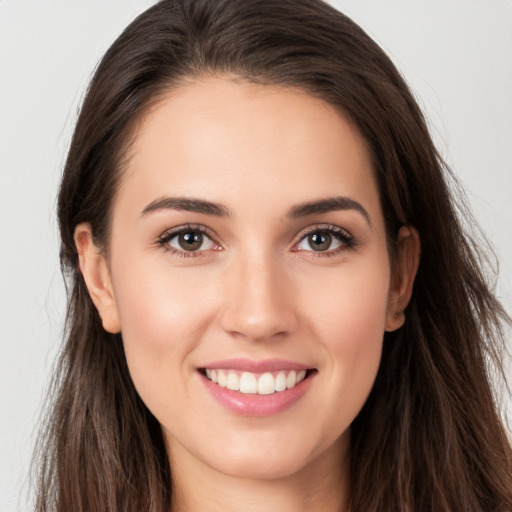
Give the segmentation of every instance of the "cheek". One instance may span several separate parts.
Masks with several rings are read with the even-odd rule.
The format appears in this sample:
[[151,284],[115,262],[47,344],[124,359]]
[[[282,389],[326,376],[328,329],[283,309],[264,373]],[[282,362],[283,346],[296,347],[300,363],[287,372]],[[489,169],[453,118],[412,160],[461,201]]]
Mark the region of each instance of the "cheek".
[[334,385],[330,388],[333,394],[332,399],[342,397],[349,419],[357,414],[363,405],[372,387],[379,367],[385,328],[389,285],[389,266],[385,266],[388,259],[384,257],[363,265],[340,271],[338,275],[327,280],[323,284],[321,293],[319,286],[308,297],[310,317],[309,323],[314,330],[313,335],[319,341],[327,362],[326,375]]
[[309,303],[301,308],[311,312],[309,322],[325,333],[319,337],[323,338],[327,337],[333,341],[333,348],[337,345],[335,339],[346,340],[365,339],[365,333],[384,332],[389,290],[390,274],[387,258],[384,256],[357,260],[353,265],[349,265],[307,278],[308,283],[304,282],[298,288],[301,292],[303,303]]
[[[112,278],[121,327],[124,347],[130,373],[137,390],[150,409],[155,401],[163,399],[170,389],[182,389],[186,381],[183,377],[185,373],[193,371],[193,367],[189,362],[188,357],[199,344],[202,333],[214,314],[212,300],[214,282],[208,288],[199,272],[188,273],[186,280],[180,272],[170,272],[168,268],[163,268],[160,261],[152,262],[147,259],[134,257],[125,253],[125,257],[117,260]],[[197,288],[201,282],[202,289]]]

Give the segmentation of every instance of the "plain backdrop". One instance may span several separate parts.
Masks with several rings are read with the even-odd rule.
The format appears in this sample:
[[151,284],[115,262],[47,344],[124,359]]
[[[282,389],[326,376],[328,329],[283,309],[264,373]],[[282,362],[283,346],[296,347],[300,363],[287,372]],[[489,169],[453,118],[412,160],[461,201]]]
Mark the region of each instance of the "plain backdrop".
[[[55,200],[59,180],[77,111],[87,83],[100,57],[128,22],[153,2],[147,0],[0,0],[0,512],[28,510],[24,496],[28,486],[27,475],[41,407],[54,357],[59,347],[65,303],[63,286],[59,271]],[[487,237],[493,242],[501,264],[498,292],[508,311],[512,312],[512,2],[508,0],[402,0],[339,0],[333,3],[356,21],[383,46],[405,76],[427,114],[432,133],[442,153],[465,185],[471,205]]]

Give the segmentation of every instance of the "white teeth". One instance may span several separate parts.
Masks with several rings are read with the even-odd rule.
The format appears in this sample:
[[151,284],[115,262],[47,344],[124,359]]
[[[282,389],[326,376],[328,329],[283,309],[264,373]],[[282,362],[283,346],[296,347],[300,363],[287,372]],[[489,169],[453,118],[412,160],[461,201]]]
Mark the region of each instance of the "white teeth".
[[255,374],[251,372],[240,372],[235,370],[223,369],[206,369],[205,374],[207,378],[221,387],[247,394],[255,394],[266,395],[284,391],[292,388],[305,379],[307,370],[293,371],[266,372],[262,374]]
[[226,388],[227,386],[228,389],[238,391],[240,387],[240,379],[236,373],[232,372],[230,372],[229,374],[228,372],[227,384]]
[[205,371],[206,375],[212,382],[217,383],[218,381],[218,379],[217,370],[206,369]]
[[258,385],[256,377],[254,374],[247,372],[243,372],[240,381],[240,392],[246,394],[250,393],[252,394],[256,394],[258,390]]
[[275,380],[272,374],[267,372],[261,375],[258,381],[258,394],[263,395],[271,394],[275,392]]
[[287,381],[285,373],[281,371],[276,377],[275,382],[275,388],[276,392],[283,391],[287,388]]
[[218,377],[218,383],[220,387],[226,387],[227,385],[227,376],[225,372],[221,370],[219,370],[217,375]]
[[293,370],[288,374],[286,384],[287,382],[287,387],[288,389],[292,388],[296,385],[297,379],[296,381],[297,373]]

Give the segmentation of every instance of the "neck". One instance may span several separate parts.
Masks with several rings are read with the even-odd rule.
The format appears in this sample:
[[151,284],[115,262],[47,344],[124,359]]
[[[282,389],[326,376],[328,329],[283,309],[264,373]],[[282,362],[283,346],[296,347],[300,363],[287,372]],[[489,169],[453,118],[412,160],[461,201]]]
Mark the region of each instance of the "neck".
[[221,473],[199,461],[178,444],[173,442],[170,459],[173,478],[173,495],[172,512],[238,512],[242,510],[246,512],[309,512],[313,510],[320,510],[324,512],[344,512],[348,485],[348,436],[340,439],[328,452],[321,455],[294,473],[279,478],[267,479],[256,479],[242,478]]

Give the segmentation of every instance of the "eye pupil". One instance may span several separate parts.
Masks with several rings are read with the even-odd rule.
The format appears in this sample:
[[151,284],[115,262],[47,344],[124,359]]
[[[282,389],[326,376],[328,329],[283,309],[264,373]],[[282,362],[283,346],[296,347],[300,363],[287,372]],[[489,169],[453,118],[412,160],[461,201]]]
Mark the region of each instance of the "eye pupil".
[[315,251],[324,251],[328,249],[331,245],[332,238],[331,235],[324,233],[315,233],[308,236],[308,241],[311,248]]
[[187,251],[194,251],[200,248],[203,242],[203,237],[202,233],[196,232],[186,232],[180,234],[178,240],[179,244],[181,248]]

